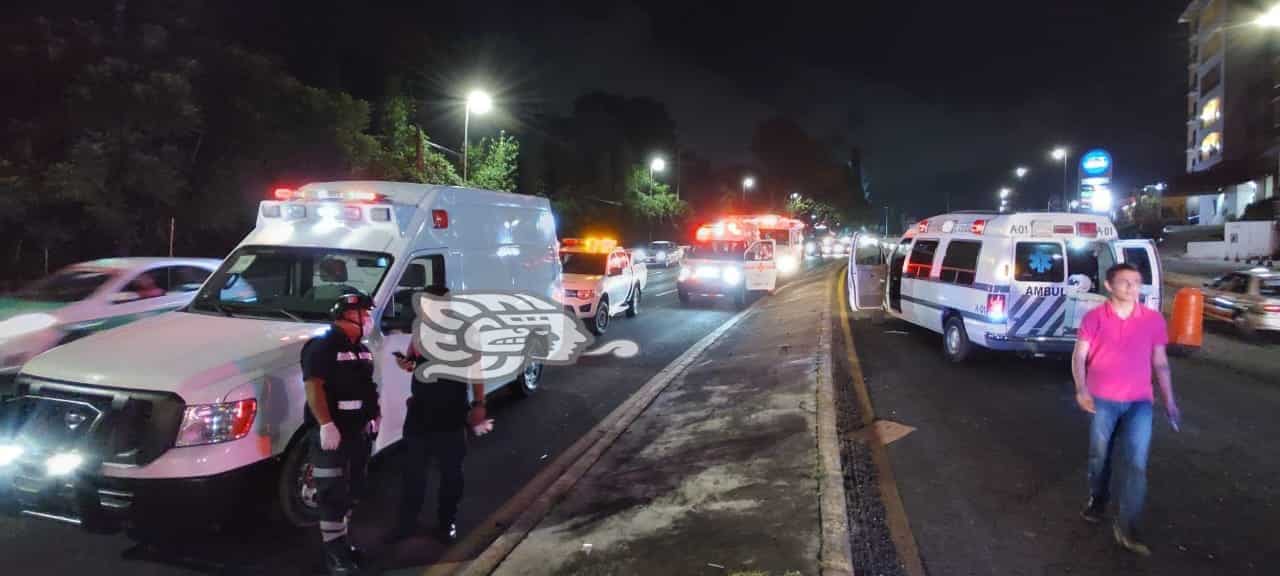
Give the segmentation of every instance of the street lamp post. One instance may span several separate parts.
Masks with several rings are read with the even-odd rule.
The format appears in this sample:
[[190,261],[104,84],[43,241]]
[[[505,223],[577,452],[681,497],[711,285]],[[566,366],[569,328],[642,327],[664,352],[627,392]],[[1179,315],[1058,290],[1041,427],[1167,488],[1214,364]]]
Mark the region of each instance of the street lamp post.
[[650,188],[650,193],[652,193],[655,180],[655,173],[660,173],[664,171],[666,167],[665,160],[661,157],[654,157],[649,164]]
[[486,93],[479,90],[475,90],[468,94],[465,105],[464,124],[463,167],[463,180],[465,185],[468,179],[469,149],[469,125],[470,117],[473,112],[478,115],[482,115],[488,112],[492,107],[492,98]]
[[1014,171],[1016,176],[1019,180],[1024,178],[1029,171],[1029,169],[1023,166],[1017,166]]
[[746,194],[747,190],[753,188],[755,184],[754,178],[750,176],[746,176],[742,181],[742,199],[744,210],[746,203]]
[[1068,200],[1068,181],[1067,168],[1068,150],[1064,147],[1057,147],[1052,150],[1051,155],[1052,158],[1061,162],[1063,170],[1063,179],[1062,206],[1066,208]]

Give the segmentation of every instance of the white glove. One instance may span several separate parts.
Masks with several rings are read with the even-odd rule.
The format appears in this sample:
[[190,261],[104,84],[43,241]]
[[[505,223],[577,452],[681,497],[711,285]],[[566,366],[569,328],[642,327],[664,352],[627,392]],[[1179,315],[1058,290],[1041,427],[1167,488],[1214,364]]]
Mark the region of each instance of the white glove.
[[371,436],[375,437],[379,434],[380,428],[380,419],[373,419],[368,422],[366,429],[367,434]]
[[479,424],[472,426],[473,435],[482,436],[492,431],[494,427],[494,419],[487,419]]
[[323,450],[329,451],[338,450],[341,440],[341,435],[336,425],[332,422],[324,424],[320,427],[320,443]]

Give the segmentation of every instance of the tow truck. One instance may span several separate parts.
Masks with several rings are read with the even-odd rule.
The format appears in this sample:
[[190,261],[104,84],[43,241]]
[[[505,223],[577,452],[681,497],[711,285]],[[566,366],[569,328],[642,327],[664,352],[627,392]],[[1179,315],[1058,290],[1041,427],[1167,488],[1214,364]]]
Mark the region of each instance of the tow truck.
[[688,252],[677,277],[677,291],[681,304],[688,305],[694,296],[731,296],[737,308],[743,308],[756,295],[774,292],[777,283],[776,248],[774,239],[762,239],[760,229],[753,217],[731,216],[698,228],[695,234],[695,241]]
[[607,331],[612,316],[625,312],[627,317],[634,317],[639,313],[643,291],[647,285],[647,266],[628,251],[619,247],[616,240],[609,238],[566,238],[561,241],[559,252],[563,273],[562,279],[563,289],[560,299],[566,310],[583,320],[589,330],[597,336]]

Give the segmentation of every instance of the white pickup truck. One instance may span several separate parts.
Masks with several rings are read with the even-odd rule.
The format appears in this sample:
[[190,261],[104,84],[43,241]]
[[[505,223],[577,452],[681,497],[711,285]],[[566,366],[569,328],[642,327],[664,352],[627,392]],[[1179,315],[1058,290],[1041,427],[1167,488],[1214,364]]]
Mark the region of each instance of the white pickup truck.
[[559,255],[563,271],[561,302],[567,310],[584,320],[587,328],[597,335],[605,333],[612,317],[624,311],[629,318],[639,314],[643,291],[647,284],[647,267],[629,252],[617,246],[617,242],[609,239],[586,239],[566,238],[561,241]]

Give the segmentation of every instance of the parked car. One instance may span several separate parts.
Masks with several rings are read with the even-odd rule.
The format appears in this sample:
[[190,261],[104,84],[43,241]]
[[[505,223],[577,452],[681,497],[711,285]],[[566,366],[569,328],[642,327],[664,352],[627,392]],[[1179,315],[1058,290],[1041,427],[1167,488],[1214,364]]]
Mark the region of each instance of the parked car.
[[1280,272],[1265,268],[1255,268],[1227,274],[1205,284],[1203,291],[1205,295],[1204,313],[1205,319],[1233,323],[1243,334],[1251,335],[1259,331],[1280,331]]
[[[76,264],[62,269],[16,292],[0,298],[0,382],[10,381],[26,361],[49,349],[92,333],[123,325],[138,319],[176,309],[187,304],[221,261],[212,259],[153,258],[111,258]],[[0,386],[0,397],[5,390]]]

